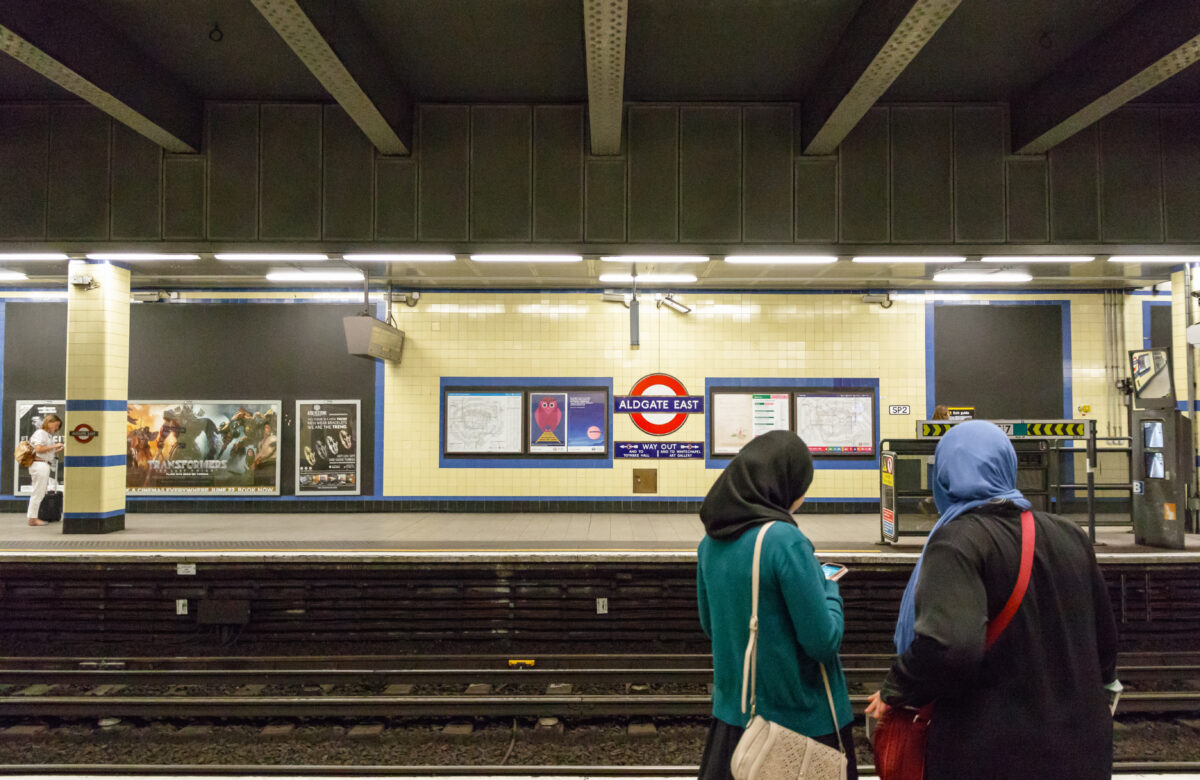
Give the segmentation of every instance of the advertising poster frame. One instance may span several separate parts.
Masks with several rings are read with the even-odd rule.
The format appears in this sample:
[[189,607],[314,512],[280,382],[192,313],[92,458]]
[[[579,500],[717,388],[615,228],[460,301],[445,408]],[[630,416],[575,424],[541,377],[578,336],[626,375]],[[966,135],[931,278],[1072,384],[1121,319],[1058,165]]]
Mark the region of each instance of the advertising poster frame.
[[[296,401],[295,430],[295,472],[294,495],[299,496],[361,496],[362,443],[361,436],[361,399],[303,399]],[[306,406],[310,408],[321,405],[335,406],[353,406],[353,426],[351,431],[354,461],[353,468],[353,484],[339,483],[328,489],[302,489],[301,472],[306,444],[302,440],[302,434],[312,431],[306,427],[307,413]],[[345,442],[340,433],[333,446],[344,446]],[[324,470],[339,473],[350,473],[339,469],[328,468]]]
[[[14,404],[14,433],[13,452],[22,440],[22,405],[26,406],[26,413],[31,407],[42,406],[52,406],[57,407],[55,413],[64,420],[64,425],[54,437],[55,442],[64,442],[67,434],[65,429],[66,411],[66,401],[24,400],[16,400]],[[23,468],[14,461],[13,466],[13,496],[20,497],[32,495],[32,482],[28,475],[28,469]],[[65,492],[63,458],[61,453],[57,460],[57,470],[56,479],[59,491]],[[27,489],[22,491],[22,474],[24,474]],[[27,439],[33,432],[35,428],[24,434]]]

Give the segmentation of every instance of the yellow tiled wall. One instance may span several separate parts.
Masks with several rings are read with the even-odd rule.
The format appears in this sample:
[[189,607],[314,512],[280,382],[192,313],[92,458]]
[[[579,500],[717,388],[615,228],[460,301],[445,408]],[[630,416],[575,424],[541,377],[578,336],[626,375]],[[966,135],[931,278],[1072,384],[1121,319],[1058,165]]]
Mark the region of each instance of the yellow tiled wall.
[[[925,415],[925,314],[927,301],[1063,300],[1070,301],[1073,407],[1088,403],[1103,435],[1107,425],[1110,395],[1115,393],[1105,371],[1104,297],[1100,294],[988,295],[902,294],[889,309],[861,302],[861,294],[691,294],[684,296],[694,312],[686,316],[655,306],[651,297],[641,303],[641,348],[630,348],[628,311],[619,303],[603,302],[599,293],[426,293],[416,308],[396,304],[393,313],[408,337],[402,366],[387,365],[385,391],[384,495],[392,496],[630,496],[633,468],[657,467],[660,497],[702,497],[720,471],[706,468],[703,460],[659,461],[615,460],[612,469],[439,468],[440,380],[442,376],[481,377],[612,377],[615,395],[627,394],[637,378],[659,371],[677,376],[693,395],[703,395],[706,377],[799,378],[836,377],[880,378],[881,437],[911,438],[914,422]],[[816,498],[870,498],[878,495],[878,478],[873,469],[818,471],[810,496]],[[706,416],[695,415],[667,441],[704,441]],[[1141,298],[1124,295],[1126,328],[1141,341]],[[648,440],[625,415],[614,415],[614,440]],[[913,415],[905,417],[886,415],[888,404],[911,404]]]

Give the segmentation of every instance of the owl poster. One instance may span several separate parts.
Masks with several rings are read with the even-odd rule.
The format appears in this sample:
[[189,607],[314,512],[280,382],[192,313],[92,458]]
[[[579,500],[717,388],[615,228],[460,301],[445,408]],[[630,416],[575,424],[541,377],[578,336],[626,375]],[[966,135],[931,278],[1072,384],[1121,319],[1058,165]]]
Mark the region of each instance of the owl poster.
[[529,452],[534,453],[567,452],[567,393],[531,392],[529,396],[530,402],[529,429]]

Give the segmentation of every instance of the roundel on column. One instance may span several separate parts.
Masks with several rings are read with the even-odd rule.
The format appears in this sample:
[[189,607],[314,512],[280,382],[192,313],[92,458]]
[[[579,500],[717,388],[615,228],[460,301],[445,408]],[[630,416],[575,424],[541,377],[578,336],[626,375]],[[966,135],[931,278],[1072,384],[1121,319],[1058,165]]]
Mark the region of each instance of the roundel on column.
[[677,432],[686,421],[689,414],[703,412],[703,397],[689,396],[682,382],[669,374],[655,373],[641,378],[632,387],[629,395],[616,397],[615,412],[628,413],[636,427],[648,434],[662,436]]

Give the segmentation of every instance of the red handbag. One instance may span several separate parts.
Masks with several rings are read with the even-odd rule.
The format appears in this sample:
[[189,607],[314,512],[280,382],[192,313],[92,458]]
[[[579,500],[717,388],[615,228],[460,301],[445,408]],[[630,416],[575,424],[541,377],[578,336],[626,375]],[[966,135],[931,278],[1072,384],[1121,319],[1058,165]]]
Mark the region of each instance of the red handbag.
[[[881,780],[923,780],[928,729],[933,715],[935,701],[918,710],[898,707],[889,708],[875,728],[873,744],[876,774]],[[1022,546],[1020,567],[1016,585],[1004,607],[994,620],[989,622],[986,631],[986,648],[990,648],[1010,622],[1023,600],[1031,576],[1035,537],[1034,519],[1031,510],[1021,514],[1022,528]]]

